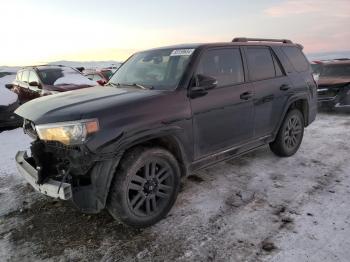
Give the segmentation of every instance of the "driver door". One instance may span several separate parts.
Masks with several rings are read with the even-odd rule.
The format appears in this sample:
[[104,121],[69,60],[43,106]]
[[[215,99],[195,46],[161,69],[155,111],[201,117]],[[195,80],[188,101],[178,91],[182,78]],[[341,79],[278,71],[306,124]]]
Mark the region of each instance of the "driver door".
[[[191,98],[191,104],[193,112],[193,125],[195,146],[194,147],[196,159],[218,152],[243,143],[249,141],[253,136],[254,123],[253,122],[253,88],[250,83],[245,83],[245,78],[241,53],[240,48],[229,47],[204,50],[202,54],[196,71],[194,76],[208,76],[216,79],[217,83],[216,87],[204,91],[202,95]],[[200,85],[200,81],[191,81],[197,83],[194,85]]]
[[[31,70],[29,73],[28,90],[30,97],[30,99],[34,99],[40,97],[42,92],[41,85],[40,86],[40,81],[35,71]],[[36,83],[37,85],[35,86],[32,84]]]

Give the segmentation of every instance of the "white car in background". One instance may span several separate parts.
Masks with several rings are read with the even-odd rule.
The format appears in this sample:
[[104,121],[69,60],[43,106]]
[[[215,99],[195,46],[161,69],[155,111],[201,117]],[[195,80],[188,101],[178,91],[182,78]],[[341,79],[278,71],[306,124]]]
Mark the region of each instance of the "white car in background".
[[20,126],[22,123],[22,119],[13,112],[18,108],[19,102],[17,94],[16,94],[10,90],[11,84],[14,80],[16,76],[16,70],[0,70],[0,130]]

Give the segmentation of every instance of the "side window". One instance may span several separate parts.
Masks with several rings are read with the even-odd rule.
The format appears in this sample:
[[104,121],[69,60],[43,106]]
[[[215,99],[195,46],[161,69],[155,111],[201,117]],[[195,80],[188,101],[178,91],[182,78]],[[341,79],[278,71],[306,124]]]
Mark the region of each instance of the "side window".
[[303,54],[300,48],[294,46],[290,46],[288,47],[282,47],[283,52],[284,52],[295,69],[295,70],[299,72],[303,72],[309,70],[309,63]]
[[34,82],[35,82],[39,83],[39,79],[37,75],[34,71],[30,71],[29,76],[29,81],[28,81],[29,83]]
[[22,75],[22,71],[18,71],[16,76],[16,80],[19,81],[21,81]]
[[29,71],[28,70],[24,70],[22,74],[21,81],[24,82],[28,83],[29,73]]
[[239,48],[226,48],[224,49],[217,49],[209,50],[202,56],[197,70],[197,74],[201,74],[209,76],[216,78],[218,82],[218,86],[223,86],[227,85],[240,83],[244,82],[244,74],[241,55]]
[[281,67],[275,56],[275,55],[272,54],[274,64],[275,70],[275,74],[278,78],[279,77],[284,75],[282,71]]
[[250,80],[254,81],[267,79],[275,77],[275,68],[272,56],[270,51],[269,48],[261,47],[248,47],[246,50],[248,68]]

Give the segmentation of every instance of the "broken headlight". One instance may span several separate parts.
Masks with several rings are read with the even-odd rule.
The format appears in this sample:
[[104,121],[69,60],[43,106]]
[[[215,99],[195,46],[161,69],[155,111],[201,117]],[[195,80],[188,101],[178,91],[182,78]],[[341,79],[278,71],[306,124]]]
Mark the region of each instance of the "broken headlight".
[[74,145],[83,143],[87,138],[91,134],[96,133],[99,129],[99,124],[97,119],[93,119],[91,120],[83,120],[79,121],[65,122],[49,124],[45,124],[36,126],[36,130],[40,139],[46,141],[57,141],[62,143],[66,145]]

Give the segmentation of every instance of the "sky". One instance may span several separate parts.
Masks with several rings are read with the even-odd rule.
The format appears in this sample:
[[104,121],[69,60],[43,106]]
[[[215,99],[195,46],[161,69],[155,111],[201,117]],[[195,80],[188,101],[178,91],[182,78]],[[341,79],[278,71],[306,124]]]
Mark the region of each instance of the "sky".
[[36,0],[0,0],[0,65],[18,66],[43,63],[59,60],[91,61],[96,60],[113,60],[122,61],[136,51],[167,45],[182,43],[215,42],[230,41],[237,36],[276,38],[287,38],[304,45],[306,53],[350,50],[350,0],[186,0],[171,1],[167,0],[130,0],[126,1],[112,0],[62,0],[58,1]]

